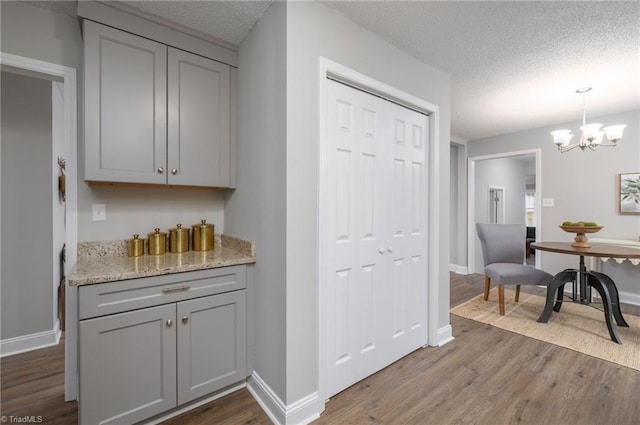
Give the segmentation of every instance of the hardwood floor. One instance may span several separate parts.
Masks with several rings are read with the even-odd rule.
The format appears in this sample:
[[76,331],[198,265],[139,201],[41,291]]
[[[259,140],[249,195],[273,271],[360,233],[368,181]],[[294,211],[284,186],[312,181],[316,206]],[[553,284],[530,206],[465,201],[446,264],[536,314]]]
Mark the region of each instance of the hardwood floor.
[[[637,425],[640,420],[640,372],[556,346],[452,315],[451,321],[456,339],[442,347],[420,349],[332,398],[326,405],[326,410],[314,424],[480,424],[495,425],[508,424],[583,425],[596,424]],[[63,403],[63,343],[55,347],[3,358],[1,362],[1,414],[7,416],[41,415],[44,424],[70,425],[77,423],[77,403]],[[246,389],[244,389],[165,422],[172,425],[251,424],[270,424],[270,421]],[[451,274],[451,306],[458,305],[483,291],[483,275],[464,276]],[[624,313],[640,315],[640,306],[625,306]]]

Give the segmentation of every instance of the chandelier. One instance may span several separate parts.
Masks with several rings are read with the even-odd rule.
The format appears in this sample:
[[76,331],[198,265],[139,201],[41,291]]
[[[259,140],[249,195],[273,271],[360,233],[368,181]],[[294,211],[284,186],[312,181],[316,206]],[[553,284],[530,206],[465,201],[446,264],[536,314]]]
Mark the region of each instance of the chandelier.
[[[583,108],[582,125],[580,128],[582,134],[579,142],[572,144],[570,142],[574,135],[567,129],[563,129],[552,131],[551,134],[554,138],[554,142],[560,152],[564,153],[578,147],[583,151],[587,148],[594,151],[598,146],[615,147],[617,142],[622,138],[623,130],[627,125],[615,125],[606,127],[601,130],[603,124],[599,123],[586,124],[586,93],[593,89],[590,87],[585,87],[576,90],[576,93],[583,95]],[[605,134],[609,143],[602,144],[602,140]]]

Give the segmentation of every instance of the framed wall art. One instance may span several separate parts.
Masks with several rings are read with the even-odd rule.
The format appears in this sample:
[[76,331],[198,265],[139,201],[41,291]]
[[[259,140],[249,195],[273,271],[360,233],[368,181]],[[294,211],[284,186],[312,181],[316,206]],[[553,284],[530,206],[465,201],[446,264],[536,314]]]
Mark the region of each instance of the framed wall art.
[[619,208],[620,214],[631,214],[640,215],[640,172],[634,173],[623,173],[619,175]]

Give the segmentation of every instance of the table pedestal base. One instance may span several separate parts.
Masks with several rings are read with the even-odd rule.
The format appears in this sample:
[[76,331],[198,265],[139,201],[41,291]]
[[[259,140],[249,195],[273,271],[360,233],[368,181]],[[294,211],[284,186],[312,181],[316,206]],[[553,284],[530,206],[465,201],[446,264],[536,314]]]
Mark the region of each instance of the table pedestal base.
[[[603,302],[604,312],[606,322],[609,333],[612,340],[620,344],[622,343],[613,324],[614,318],[617,326],[629,327],[622,315],[620,308],[618,291],[612,279],[605,274],[596,272],[583,270],[567,269],[555,275],[552,281],[548,286],[545,307],[543,312],[537,321],[541,323],[545,323],[549,320],[552,311],[559,312],[563,301],[564,293],[564,287],[567,282],[572,282],[575,284],[579,279],[581,283],[580,301],[586,304],[590,304],[590,299],[586,295],[585,287],[593,288],[598,292]],[[557,294],[555,304],[554,303],[554,294]]]

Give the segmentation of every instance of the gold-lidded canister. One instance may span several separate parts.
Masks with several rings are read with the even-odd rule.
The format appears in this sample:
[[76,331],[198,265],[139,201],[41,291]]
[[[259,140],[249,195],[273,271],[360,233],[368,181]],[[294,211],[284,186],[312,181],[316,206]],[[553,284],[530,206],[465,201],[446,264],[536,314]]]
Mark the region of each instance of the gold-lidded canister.
[[214,249],[214,232],[215,226],[212,224],[207,224],[206,220],[202,219],[200,224],[195,224],[192,226],[193,246],[193,251],[208,251]]
[[139,234],[134,234],[132,239],[128,240],[128,257],[138,257],[144,255],[144,239],[139,239]]
[[148,255],[158,255],[165,254],[166,250],[166,233],[160,232],[160,228],[155,228],[153,233],[148,233]]
[[170,252],[175,253],[181,253],[189,251],[189,228],[183,229],[181,224],[177,224],[175,228],[169,230],[170,244]]

